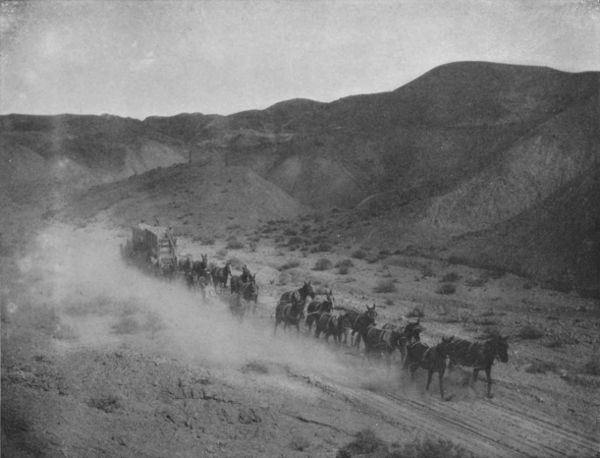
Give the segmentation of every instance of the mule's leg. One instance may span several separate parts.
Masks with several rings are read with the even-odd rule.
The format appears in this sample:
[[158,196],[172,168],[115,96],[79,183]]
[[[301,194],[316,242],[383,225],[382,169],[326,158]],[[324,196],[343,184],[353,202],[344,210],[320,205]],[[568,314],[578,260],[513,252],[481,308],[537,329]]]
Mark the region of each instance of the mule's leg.
[[472,382],[475,383],[477,381],[479,372],[479,368],[475,368],[473,369],[473,373]]
[[442,400],[446,399],[445,398],[444,393],[443,382],[443,378],[445,370],[442,366],[439,371],[439,387]]
[[428,373],[427,380],[426,389],[428,392],[432,378],[433,373],[433,369],[428,369]]
[[491,370],[491,366],[485,368],[485,371],[487,379],[487,397],[490,398],[492,397],[491,389],[492,387]]

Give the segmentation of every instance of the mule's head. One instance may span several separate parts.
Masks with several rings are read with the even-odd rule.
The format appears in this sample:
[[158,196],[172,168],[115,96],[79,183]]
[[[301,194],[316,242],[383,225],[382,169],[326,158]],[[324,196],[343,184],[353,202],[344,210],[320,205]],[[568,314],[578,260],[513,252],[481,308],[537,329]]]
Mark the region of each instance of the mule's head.
[[376,307],[375,303],[372,307],[366,306],[367,310],[365,313],[369,323],[375,323],[375,320],[377,316],[377,313],[375,309]]
[[441,341],[438,345],[439,351],[443,356],[447,356],[449,355],[451,351],[452,345],[451,345],[454,339],[454,335],[449,337],[442,337]]
[[311,297],[313,300],[315,296],[315,292],[312,285],[311,281],[307,281],[309,282],[304,282],[304,283],[301,289],[301,294],[305,297]]

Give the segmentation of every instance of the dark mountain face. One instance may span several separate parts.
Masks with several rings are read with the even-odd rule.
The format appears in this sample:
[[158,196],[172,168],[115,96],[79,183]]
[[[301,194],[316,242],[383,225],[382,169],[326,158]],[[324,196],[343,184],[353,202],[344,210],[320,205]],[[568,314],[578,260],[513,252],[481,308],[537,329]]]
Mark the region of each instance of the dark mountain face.
[[[115,180],[156,168],[189,161],[216,169],[234,166],[246,168],[289,194],[297,204],[322,211],[336,207],[366,215],[374,222],[368,229],[356,224],[350,229],[357,238],[367,235],[382,245],[426,244],[441,253],[451,245],[467,258],[475,261],[482,252],[508,268],[531,254],[530,250],[556,253],[520,270],[566,278],[583,257],[564,252],[583,253],[594,239],[596,220],[586,216],[593,208],[576,202],[596,202],[595,186],[585,185],[575,195],[570,190],[596,169],[600,156],[599,73],[571,74],[543,68],[463,61],[438,67],[397,90],[378,94],[351,96],[329,103],[298,99],[282,102],[263,110],[253,110],[230,115],[183,114],[171,117],[151,117],[141,121],[110,116],[35,116],[13,115],[0,117],[0,142],[6,166],[0,179],[11,183],[43,178],[86,185]],[[523,243],[530,247],[511,259],[496,254]],[[565,268],[543,269],[546,258]],[[573,219],[581,222],[577,227],[560,222]],[[540,208],[556,208],[543,218]],[[540,240],[527,234],[544,234]],[[556,204],[568,200],[567,207]]]

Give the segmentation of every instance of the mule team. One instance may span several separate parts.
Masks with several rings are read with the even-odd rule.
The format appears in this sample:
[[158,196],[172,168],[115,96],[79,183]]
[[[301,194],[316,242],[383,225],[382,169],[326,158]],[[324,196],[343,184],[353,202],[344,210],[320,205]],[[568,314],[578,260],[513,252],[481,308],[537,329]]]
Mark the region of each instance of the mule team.
[[[315,300],[316,295],[311,282],[304,282],[300,288],[282,294],[275,308],[274,334],[279,324],[283,324],[284,329],[291,326],[300,332],[300,323],[303,319],[310,333],[314,325],[316,338],[324,335],[327,341],[331,336],[337,344],[347,343],[358,348],[362,340],[367,358],[384,357],[390,366],[392,354],[397,350],[400,354],[404,369],[413,375],[419,367],[427,371],[427,391],[431,383],[433,374],[438,373],[440,396],[444,398],[443,378],[446,368],[455,364],[473,368],[472,381],[476,381],[480,370],[485,370],[487,381],[487,396],[491,398],[491,368],[495,360],[508,361],[508,338],[495,335],[482,342],[473,342],[455,337],[443,337],[437,345],[430,346],[420,341],[420,333],[424,330],[418,320],[401,327],[389,322],[379,327],[375,323],[377,313],[374,305],[362,311],[351,308],[335,306],[332,290],[328,292],[324,300]],[[207,264],[207,255],[202,255],[201,261],[193,261],[188,257],[179,261],[179,270],[183,272],[190,288],[198,287],[206,298],[206,287],[211,284],[216,291],[225,290],[230,276],[230,311],[242,319],[246,309],[242,304],[242,300],[253,305],[252,311],[256,311],[258,288],[255,275],[251,274],[247,267],[243,266],[241,275],[232,275],[230,261],[222,267]]]
[[[487,396],[491,398],[491,368],[496,358],[503,362],[508,362],[508,348],[507,337],[495,335],[482,342],[474,342],[454,337],[445,337],[436,345],[430,346],[420,341],[420,334],[423,330],[419,320],[400,327],[392,323],[387,323],[380,327],[375,324],[377,313],[374,305],[362,311],[354,309],[334,306],[333,292],[330,290],[323,301],[315,301],[315,292],[310,282],[305,282],[298,290],[282,293],[275,310],[275,333],[279,324],[283,322],[283,327],[294,326],[299,333],[299,323],[303,318],[310,333],[314,325],[316,339],[323,333],[327,341],[331,335],[337,343],[346,343],[350,334],[350,344],[357,347],[363,342],[367,359],[375,356],[384,357],[390,366],[393,351],[399,350],[404,368],[413,375],[419,367],[428,371],[426,389],[428,390],[434,373],[438,372],[440,395],[444,399],[443,378],[448,362],[450,366],[456,364],[473,368],[472,381],[476,382],[480,370],[484,370],[487,378]],[[310,301],[304,313],[306,302],[310,296]]]

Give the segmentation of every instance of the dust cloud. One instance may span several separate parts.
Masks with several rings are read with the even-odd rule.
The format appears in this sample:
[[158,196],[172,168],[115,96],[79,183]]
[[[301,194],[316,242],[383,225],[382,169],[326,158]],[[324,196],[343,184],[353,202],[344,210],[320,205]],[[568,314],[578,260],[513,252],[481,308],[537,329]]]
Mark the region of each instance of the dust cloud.
[[[120,254],[119,246],[130,235],[99,224],[78,228],[64,224],[55,224],[39,235],[34,248],[20,259],[19,266],[24,277],[29,278],[32,293],[37,295],[42,303],[55,309],[64,325],[70,327],[76,336],[67,346],[75,349],[83,346],[98,347],[127,342],[166,352],[192,364],[229,369],[240,369],[249,363],[273,365],[295,373],[322,376],[347,385],[379,384],[380,377],[372,369],[366,370],[358,357],[348,355],[348,348],[339,349],[303,335],[297,336],[295,329],[284,333],[282,327],[273,335],[274,320],[249,316],[242,322],[233,317],[226,303],[216,297],[210,297],[204,303],[199,292],[189,291],[181,280],[167,282],[151,276],[125,263]],[[264,309],[274,310],[276,297],[260,297]]]

